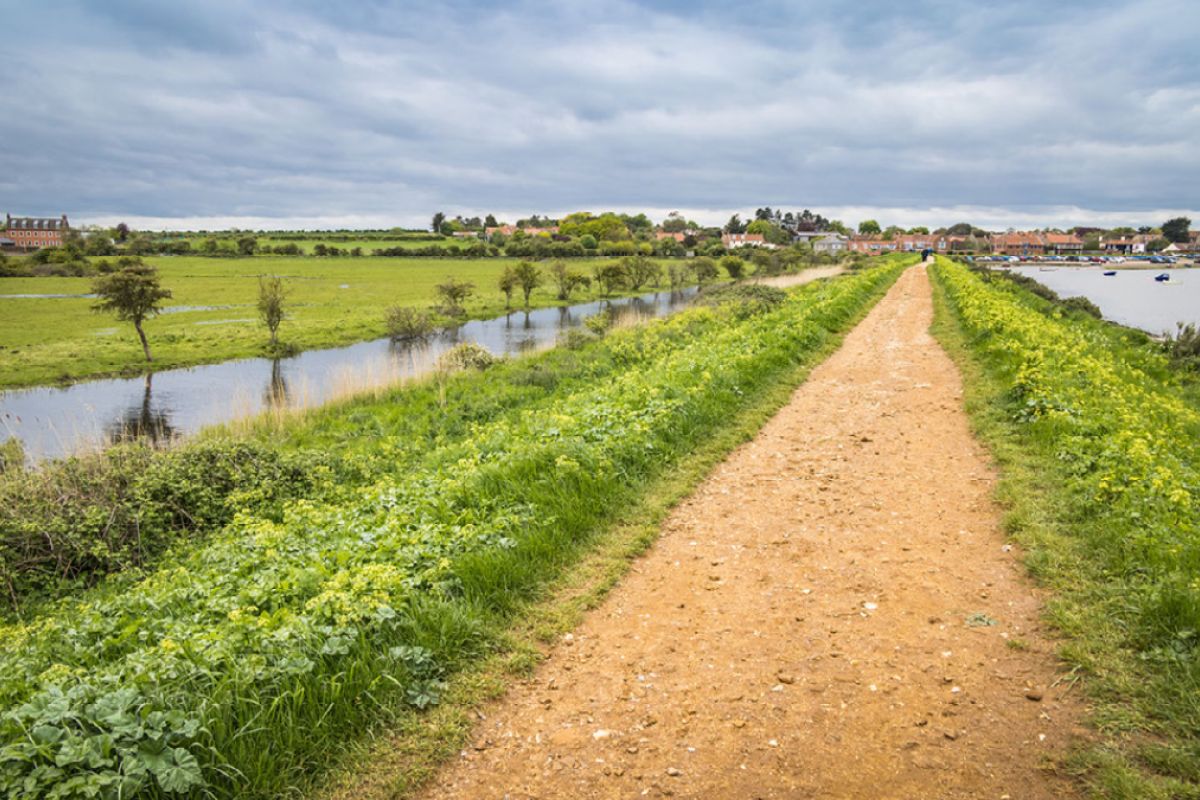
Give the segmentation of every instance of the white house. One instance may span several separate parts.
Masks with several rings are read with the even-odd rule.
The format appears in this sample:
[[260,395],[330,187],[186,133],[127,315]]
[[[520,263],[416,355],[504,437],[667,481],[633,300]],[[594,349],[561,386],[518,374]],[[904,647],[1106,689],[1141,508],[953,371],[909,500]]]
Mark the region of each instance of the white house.
[[821,254],[836,255],[846,251],[848,248],[848,237],[838,233],[828,233],[818,239],[812,240],[812,248],[814,253]]

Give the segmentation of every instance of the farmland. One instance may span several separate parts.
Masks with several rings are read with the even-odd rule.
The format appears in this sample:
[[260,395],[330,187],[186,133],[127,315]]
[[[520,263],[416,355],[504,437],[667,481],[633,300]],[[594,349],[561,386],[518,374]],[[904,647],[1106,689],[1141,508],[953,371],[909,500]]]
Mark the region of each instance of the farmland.
[[284,434],[289,452],[321,454],[326,477],[282,496],[264,497],[247,475],[230,513],[216,513],[211,529],[165,524],[155,551],[140,553],[141,569],[123,569],[128,558],[81,559],[75,580],[111,576],[96,588],[55,601],[56,583],[44,579],[29,584],[35,594],[0,636],[0,703],[9,711],[0,725],[0,784],[11,793],[37,795],[54,788],[64,796],[163,794],[200,791],[216,796],[273,796],[310,779],[352,732],[400,708],[433,706],[460,665],[490,648],[525,599],[598,537],[619,507],[636,501],[656,480],[821,354],[888,288],[911,258],[898,256],[863,272],[795,290],[787,295],[763,289],[731,293],[730,299],[630,330],[613,332],[598,341],[432,382],[314,413]]
[[[293,348],[306,349],[334,346],[384,336],[384,311],[393,305],[428,306],[435,302],[434,287],[449,277],[475,284],[475,294],[464,304],[467,315],[476,318],[502,315],[506,305],[496,282],[505,268],[517,263],[517,259],[322,258],[259,256],[251,259],[153,256],[145,260],[159,269],[163,286],[173,292],[164,313],[146,322],[157,369],[192,365],[263,354],[267,338],[255,312],[259,275],[282,275],[288,292],[287,317],[280,331],[281,340]],[[146,365],[134,332],[108,316],[91,312],[92,300],[80,296],[91,291],[92,279],[71,277],[7,278],[0,282],[2,295],[69,295],[51,298],[0,298],[0,352],[0,386],[12,387],[142,371]],[[531,306],[558,305],[552,285],[548,281],[532,293]],[[599,261],[573,260],[570,267],[589,273]],[[590,294],[580,289],[571,296],[574,303],[598,296],[594,288]]]

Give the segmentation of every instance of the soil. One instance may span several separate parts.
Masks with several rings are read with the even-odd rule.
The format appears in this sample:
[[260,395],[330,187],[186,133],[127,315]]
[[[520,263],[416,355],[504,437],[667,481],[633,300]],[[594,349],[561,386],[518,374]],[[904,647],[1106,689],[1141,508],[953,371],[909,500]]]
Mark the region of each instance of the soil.
[[1064,679],[1039,619],[1040,603],[1015,549],[1006,544],[991,497],[994,475],[985,453],[969,432],[957,369],[928,333],[932,315],[930,286],[923,266],[913,267],[753,440],[732,453],[670,517],[658,542],[578,629],[557,644],[535,674],[482,712],[471,747],[442,769],[420,796],[426,798],[871,798],[1057,798],[1075,796],[1077,787],[1055,767],[1082,731],[1083,702]]

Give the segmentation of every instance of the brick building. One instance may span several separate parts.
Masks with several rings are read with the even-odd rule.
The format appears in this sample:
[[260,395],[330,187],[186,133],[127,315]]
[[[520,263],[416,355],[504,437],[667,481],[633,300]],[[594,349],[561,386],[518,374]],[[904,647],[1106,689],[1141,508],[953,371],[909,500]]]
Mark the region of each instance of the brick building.
[[17,249],[30,250],[62,245],[64,233],[70,228],[65,214],[58,218],[14,217],[10,214],[6,214],[5,238],[11,239]]

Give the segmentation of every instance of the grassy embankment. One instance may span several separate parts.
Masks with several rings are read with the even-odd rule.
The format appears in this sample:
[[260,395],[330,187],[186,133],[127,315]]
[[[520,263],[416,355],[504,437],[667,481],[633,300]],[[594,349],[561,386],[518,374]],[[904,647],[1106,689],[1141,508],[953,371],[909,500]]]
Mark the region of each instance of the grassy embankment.
[[[660,510],[687,487],[671,471],[683,465],[689,486],[709,463],[754,428],[783,393],[891,285],[904,259],[890,259],[887,266],[795,291],[785,303],[747,315],[744,304],[694,310],[610,336],[576,350],[556,351],[328,410],[298,423],[289,446],[335,457],[356,478],[310,498],[285,500],[263,514],[252,501],[221,531],[200,531],[143,577],[119,578],[56,607],[43,605],[23,623],[0,630],[0,706],[12,711],[0,725],[0,786],[101,788],[125,785],[127,796],[193,789],[200,780],[214,796],[270,796],[308,782],[372,722],[402,718],[436,699],[450,675],[496,651],[527,600],[590,547],[620,518],[615,509]],[[461,727],[428,739],[431,754]]]
[[998,276],[989,281],[941,258],[933,272],[937,310],[936,335],[963,368],[968,409],[977,431],[1003,467],[999,497],[1008,508],[1007,529],[1027,549],[1029,569],[1053,591],[1047,614],[1065,636],[1062,654],[1089,691],[1100,740],[1077,756],[1074,764],[1099,796],[1111,798],[1200,798],[1200,407],[1195,376],[1174,369],[1146,335],[1105,323],[1042,299]]
[[[281,341],[302,349],[337,346],[384,336],[384,311],[394,305],[429,306],[437,303],[434,287],[450,276],[476,284],[476,294],[464,305],[470,318],[487,318],[505,314],[504,299],[496,284],[502,271],[519,259],[318,258],[265,256],[239,259],[152,256],[144,259],[159,269],[163,285],[174,293],[163,314],[146,323],[157,370],[262,355],[269,337],[257,317],[258,276],[270,273],[284,277],[289,294],[286,320],[280,330]],[[91,298],[0,298],[0,389],[117,374],[140,374],[146,367],[133,327],[91,311]],[[0,295],[33,294],[83,295],[91,291],[91,278],[39,277],[0,280]],[[533,308],[560,304],[548,280],[530,297]],[[596,261],[574,258],[569,266],[589,274]],[[578,291],[572,295],[572,304],[598,298],[595,286],[590,294]],[[514,308],[522,305],[519,290],[514,298]]]

